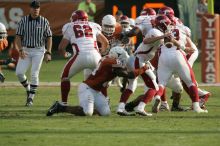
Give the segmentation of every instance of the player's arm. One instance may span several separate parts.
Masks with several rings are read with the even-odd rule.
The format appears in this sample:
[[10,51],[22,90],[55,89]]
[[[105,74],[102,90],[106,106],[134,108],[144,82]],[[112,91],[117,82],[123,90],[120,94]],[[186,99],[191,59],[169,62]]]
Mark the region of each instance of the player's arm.
[[52,37],[50,36],[51,37],[47,37],[47,41],[46,48],[47,50],[45,54],[45,61],[47,62],[51,61],[51,56],[52,42]]
[[68,56],[66,50],[65,50],[69,43],[69,39],[68,41],[67,39],[63,37],[58,47],[58,50],[61,55],[65,57],[63,58],[68,58]]
[[109,43],[107,38],[101,33],[100,32],[97,36],[97,41],[101,43],[100,53],[103,54],[105,53]]
[[164,38],[167,37],[168,37],[172,34],[170,33],[164,33],[166,34],[159,36],[157,36],[153,37],[155,36],[149,37],[145,37],[145,39],[143,41],[144,44],[149,44],[154,43],[154,42]]
[[144,66],[138,69],[136,69],[133,71],[129,72],[125,69],[121,68],[113,68],[113,74],[114,72],[117,76],[121,77],[125,77],[131,79],[133,79],[138,76],[142,74],[148,69],[147,65]]
[[189,36],[188,38],[187,36],[186,40],[187,44],[186,42],[185,50],[183,50],[187,53],[194,53],[194,51],[198,50],[196,46],[192,41]]
[[23,49],[21,43],[21,36],[20,35],[16,35],[15,38],[15,42],[18,47],[15,49],[18,49],[19,53],[19,55],[23,60],[27,55],[27,54]]
[[126,36],[129,37],[137,36],[140,32],[141,34],[141,30],[137,27],[133,27],[130,31],[126,32]]

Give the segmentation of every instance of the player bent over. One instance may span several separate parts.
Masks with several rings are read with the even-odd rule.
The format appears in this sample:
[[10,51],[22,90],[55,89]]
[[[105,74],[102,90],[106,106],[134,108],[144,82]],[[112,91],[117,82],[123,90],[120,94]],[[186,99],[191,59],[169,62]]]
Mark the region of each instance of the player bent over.
[[147,66],[143,66],[142,68],[135,70],[132,72],[127,72],[125,66],[127,61],[128,55],[124,49],[120,47],[115,47],[110,50],[109,55],[106,56],[102,58],[98,66],[97,67],[88,78],[82,83],[80,85],[78,89],[79,106],[68,106],[63,104],[59,102],[55,102],[55,104],[50,107],[47,113],[47,116],[51,116],[55,113],[64,112],[71,113],[75,115],[82,116],[92,116],[94,112],[95,108],[100,116],[106,116],[110,114],[110,109],[108,101],[108,97],[105,96],[102,92],[102,90],[107,88],[108,84],[108,82],[115,78],[117,76],[132,78],[134,78],[140,74],[142,74],[147,68]]

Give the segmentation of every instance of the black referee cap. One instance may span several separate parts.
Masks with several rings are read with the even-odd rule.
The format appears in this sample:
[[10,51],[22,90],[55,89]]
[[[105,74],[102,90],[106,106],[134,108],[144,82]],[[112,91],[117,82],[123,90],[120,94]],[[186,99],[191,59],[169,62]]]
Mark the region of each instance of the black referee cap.
[[39,8],[40,6],[40,2],[35,0],[30,3],[30,7],[35,8]]

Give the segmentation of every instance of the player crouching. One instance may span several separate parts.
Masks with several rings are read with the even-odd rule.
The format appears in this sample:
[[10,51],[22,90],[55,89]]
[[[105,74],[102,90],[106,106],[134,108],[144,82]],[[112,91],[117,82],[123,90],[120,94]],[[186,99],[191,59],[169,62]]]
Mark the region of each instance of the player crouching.
[[92,73],[84,82],[80,84],[78,90],[79,106],[69,106],[59,103],[61,102],[56,101],[49,109],[47,113],[47,116],[51,116],[55,113],[65,112],[66,113],[70,113],[79,116],[92,116],[94,113],[94,109],[96,110],[98,114],[102,116],[106,116],[110,115],[109,99],[102,91],[108,87],[108,82],[115,78],[117,76],[130,78],[134,78],[140,74],[142,74],[147,68],[147,66],[143,66],[142,68],[135,70],[131,72],[127,72],[125,67],[127,61],[128,55],[124,49],[120,47],[115,47],[110,50],[109,55],[106,56],[102,58],[99,64],[95,70]]

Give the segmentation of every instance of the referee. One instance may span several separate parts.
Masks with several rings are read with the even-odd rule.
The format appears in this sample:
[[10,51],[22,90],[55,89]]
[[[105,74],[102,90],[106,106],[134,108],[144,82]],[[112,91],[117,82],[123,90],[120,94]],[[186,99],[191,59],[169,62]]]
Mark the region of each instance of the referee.
[[[39,15],[40,9],[40,2],[36,1],[32,1],[30,4],[30,14],[26,16],[23,17],[19,23],[18,26],[16,33],[16,37],[15,39],[19,49],[19,58],[18,63],[16,69],[16,75],[18,78],[20,82],[26,90],[27,91],[27,95],[26,106],[32,106],[35,93],[39,83],[39,72],[42,64],[43,58],[44,58],[46,62],[49,62],[51,59],[52,37],[52,33],[47,19]],[[25,74],[26,72],[31,65],[31,79],[30,84]],[[46,44],[46,49],[45,47]]]

